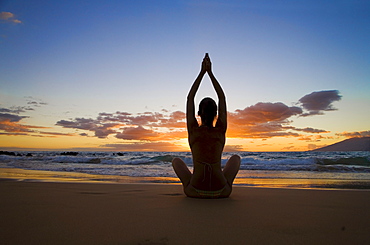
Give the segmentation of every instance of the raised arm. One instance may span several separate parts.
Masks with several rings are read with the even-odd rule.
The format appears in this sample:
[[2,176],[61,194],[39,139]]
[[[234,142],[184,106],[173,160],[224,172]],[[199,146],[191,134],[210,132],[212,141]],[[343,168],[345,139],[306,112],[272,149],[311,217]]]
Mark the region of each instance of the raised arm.
[[206,66],[206,70],[210,78],[219,100],[218,109],[218,118],[216,123],[216,127],[222,127],[226,132],[227,126],[227,115],[226,98],[222,88],[212,72],[212,65],[210,60],[208,56],[208,54],[206,54],[205,60]]
[[187,104],[186,115],[188,132],[190,132],[193,127],[197,127],[199,126],[195,116],[195,106],[194,101],[196,93],[205,74],[206,72],[205,59],[204,57],[202,64],[201,70],[199,74],[193,84],[191,88],[187,97]]

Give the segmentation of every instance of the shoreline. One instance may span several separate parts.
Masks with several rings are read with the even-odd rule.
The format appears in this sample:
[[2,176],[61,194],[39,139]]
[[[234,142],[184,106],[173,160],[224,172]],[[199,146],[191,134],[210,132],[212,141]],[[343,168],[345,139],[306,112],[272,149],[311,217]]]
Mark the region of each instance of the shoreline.
[[0,207],[0,234],[3,244],[211,244],[368,244],[370,240],[370,213],[368,206],[370,195],[368,191],[289,189],[234,187],[233,192],[229,198],[212,200],[206,199],[197,199],[185,197],[180,186],[148,183],[113,184],[107,183],[71,183],[8,181],[0,181]]
[[[178,178],[168,177],[137,177],[110,175],[101,175],[73,172],[50,171],[40,170],[35,170],[15,168],[0,168],[0,181],[6,181],[37,182],[62,183],[96,183],[119,184],[153,184],[176,185],[182,185]],[[302,179],[282,178],[239,178],[237,177],[234,182],[233,187],[250,188],[261,188],[284,189],[306,189],[329,190],[357,190],[370,191],[370,180],[358,180],[344,179],[346,180],[301,178]]]

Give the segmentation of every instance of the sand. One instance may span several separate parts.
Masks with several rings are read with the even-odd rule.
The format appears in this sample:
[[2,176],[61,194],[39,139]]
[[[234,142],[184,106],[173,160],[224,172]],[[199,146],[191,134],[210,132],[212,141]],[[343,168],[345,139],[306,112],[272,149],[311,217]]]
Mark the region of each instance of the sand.
[[107,184],[85,183],[56,183],[1,180],[0,185],[0,234],[1,244],[370,244],[370,192],[357,190],[309,190],[235,187],[231,197],[227,199],[208,200],[188,198],[184,196],[180,185],[153,184]]

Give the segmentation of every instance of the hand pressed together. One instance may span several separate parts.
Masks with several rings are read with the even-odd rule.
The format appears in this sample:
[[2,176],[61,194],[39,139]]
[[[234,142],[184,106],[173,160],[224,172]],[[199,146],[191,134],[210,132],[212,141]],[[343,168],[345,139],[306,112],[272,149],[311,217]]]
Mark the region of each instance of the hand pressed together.
[[208,53],[206,53],[204,59],[203,57],[202,67],[202,71],[210,73],[212,72],[212,64],[208,55]]

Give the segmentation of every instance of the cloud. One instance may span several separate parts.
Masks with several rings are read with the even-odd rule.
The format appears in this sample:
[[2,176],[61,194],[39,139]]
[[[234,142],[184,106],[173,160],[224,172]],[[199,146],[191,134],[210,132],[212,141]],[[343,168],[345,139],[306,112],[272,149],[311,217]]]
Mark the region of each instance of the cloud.
[[117,133],[116,136],[116,138],[120,139],[129,140],[141,140],[148,141],[155,140],[159,135],[158,133],[152,130],[143,128],[142,126],[137,126],[139,127],[128,127],[123,129],[121,133]]
[[1,135],[16,136],[23,135],[32,136],[43,137],[42,134],[57,136],[60,135],[69,135],[60,133],[36,131],[35,129],[43,129],[48,127],[29,125],[22,124],[21,121],[26,118],[30,118],[27,116],[23,116],[17,115],[26,111],[35,110],[28,106],[19,106],[17,107],[13,106],[9,108],[0,108],[0,127]]
[[186,126],[185,117],[186,119],[186,115],[184,112],[178,111],[176,111],[172,113],[167,117],[162,117],[157,124],[153,124],[153,126],[159,127],[178,128],[185,128]]
[[56,123],[57,126],[61,126],[65,128],[71,128],[85,130],[92,131],[94,132],[96,137],[101,138],[106,138],[108,135],[116,133],[116,131],[112,129],[121,126],[121,124],[119,123],[102,123],[98,120],[93,119],[77,118],[72,121],[62,120],[61,120]]
[[3,22],[3,23],[5,22],[17,24],[23,23],[20,20],[16,19],[14,14],[10,12],[0,12],[0,23]]
[[106,123],[101,126],[94,129],[95,133],[95,136],[99,138],[106,138],[107,136],[116,132],[116,131],[112,129],[115,128],[120,125],[119,124],[113,123]]
[[119,151],[169,151],[167,152],[176,151],[184,151],[183,147],[172,143],[166,142],[148,142],[144,143],[133,143],[123,144],[125,143],[119,144],[121,143],[115,144],[107,144],[100,146],[106,148],[110,148],[110,150]]
[[322,140],[323,139],[330,139],[333,137],[327,137],[320,135],[303,135],[305,136],[301,136],[298,140],[300,140],[310,142],[318,142]]
[[237,110],[233,113],[228,113],[228,123],[229,125],[227,133],[227,137],[244,138],[257,138],[284,137],[292,136],[295,137],[300,135],[293,132],[288,132],[289,128],[283,127],[291,121],[287,120],[293,116],[300,115],[303,110],[299,107],[290,107],[280,102],[275,103],[265,102],[260,102],[241,110]]
[[27,100],[27,104],[34,107],[38,107],[46,105],[48,105],[48,103],[42,101],[41,99],[35,98],[31,96],[28,96],[24,98],[28,99]]
[[[186,128],[185,119],[185,112],[177,111],[167,114],[148,112],[140,113],[135,115],[131,113],[118,111],[114,113],[109,113],[105,112],[99,113],[96,119],[88,118],[76,118],[72,120],[61,120],[56,123],[56,125],[66,128],[72,128],[80,130],[85,130],[94,132],[95,136],[99,138],[105,138],[111,135],[115,135],[116,138],[126,140],[145,140],[145,141],[177,139],[186,137],[182,129]],[[159,130],[159,128],[165,128],[165,130]]]
[[25,125],[21,125],[19,122],[24,118],[27,118],[24,116],[20,116],[12,114],[6,113],[0,113],[0,130],[7,132],[2,134],[7,134],[11,133],[11,135],[14,135],[14,133],[22,133],[31,132],[33,131],[29,128],[34,128],[34,126]]
[[295,146],[286,146],[288,147],[283,147],[282,150],[289,151],[291,151],[295,149]]
[[280,102],[275,103],[265,102],[260,102],[256,104],[248,107],[242,110],[236,110],[235,113],[229,113],[229,117],[232,122],[236,124],[246,124],[251,125],[259,123],[274,122],[286,122],[286,118],[287,119],[292,116],[301,114],[303,110],[299,107],[290,107]]
[[67,133],[53,132],[48,132],[45,131],[41,132],[37,132],[40,134],[34,134],[30,136],[41,137],[52,137],[67,136],[74,136],[74,134]]
[[339,90],[329,90],[327,91],[323,91],[313,92],[310,94],[303,96],[299,101],[303,108],[309,112],[307,112],[302,114],[301,116],[322,115],[323,115],[323,111],[332,111],[337,110],[337,109],[333,107],[332,103],[341,100],[342,95],[339,95]]
[[25,110],[31,111],[29,110],[34,110],[33,108],[26,106],[28,107],[23,107],[19,106],[17,107],[11,107],[10,109],[6,108],[0,108],[0,112],[13,113],[17,114],[27,111]]
[[[329,131],[321,129],[317,129],[309,127],[303,128],[297,128],[291,125],[293,116],[321,115],[323,111],[337,110],[332,106],[332,102],[339,100],[341,97],[338,91],[335,90],[331,91],[324,91],[314,92],[301,98],[297,104],[301,104],[303,107],[293,106],[288,106],[280,102],[273,103],[269,102],[260,102],[254,105],[247,107],[242,110],[237,110],[233,113],[229,112],[228,119],[229,127],[227,133],[227,137],[244,138],[260,138],[283,137],[303,137],[303,135],[297,132],[318,134],[325,133],[329,133]],[[304,112],[305,110],[309,112]]]
[[224,152],[232,152],[243,151],[243,146],[241,145],[225,145],[224,150]]
[[300,128],[290,127],[292,129],[296,131],[301,131],[307,133],[330,133],[330,131],[320,129],[316,129],[309,127],[304,128]]
[[20,116],[7,113],[0,113],[0,122],[3,121],[18,122],[24,118],[27,118],[24,116]]
[[370,130],[366,131],[352,132],[346,132],[338,133],[335,135],[347,137],[349,138],[358,137],[370,137]]
[[[3,134],[11,135],[15,135],[14,133],[25,133],[34,132],[34,131],[30,129],[36,128],[45,128],[43,127],[27,125],[20,124],[19,121],[26,117],[21,117],[16,115],[6,114],[1,113],[0,116],[0,130],[7,132],[1,134],[5,135]],[[21,135],[19,134],[18,134],[17,135]]]
[[[332,102],[340,100],[339,91],[334,90],[330,91],[324,91],[314,92],[305,96],[300,99],[298,104],[303,106],[289,106],[281,102],[259,102],[254,105],[228,113],[228,124],[227,137],[232,138],[260,138],[265,139],[273,137],[309,137],[304,134],[315,134],[330,133],[326,130],[311,128],[312,127],[299,128],[291,126],[292,118],[302,116],[322,114],[323,111],[335,110],[332,106]],[[181,111],[171,112],[162,108],[161,112],[147,112],[135,114],[127,112],[118,111],[114,113],[104,112],[99,113],[96,118],[77,118],[69,120],[60,120],[55,124],[65,128],[69,128],[94,132],[94,136],[100,138],[105,138],[111,135],[119,139],[133,141],[165,141],[183,139],[187,137],[186,124],[186,114]],[[79,134],[82,136],[88,136],[87,132]]]

